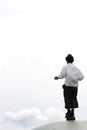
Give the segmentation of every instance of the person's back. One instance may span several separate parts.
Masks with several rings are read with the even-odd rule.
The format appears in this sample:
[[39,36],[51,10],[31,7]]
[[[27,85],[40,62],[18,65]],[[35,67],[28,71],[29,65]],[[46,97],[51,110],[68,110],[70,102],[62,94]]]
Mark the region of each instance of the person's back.
[[74,119],[75,119],[74,114],[74,108],[78,108],[77,93],[78,95],[78,81],[82,80],[84,77],[82,73],[76,66],[72,64],[74,61],[74,59],[72,55],[70,54],[68,54],[66,58],[65,57],[67,64],[68,65],[63,66],[61,71],[60,75],[54,77],[55,81],[56,80],[60,79],[65,78],[65,81],[63,87],[64,92],[63,90],[64,97],[65,107],[67,110],[66,117],[65,115],[66,119],[71,119],[69,118]]
[[70,63],[68,63],[65,67],[65,85],[68,86],[78,87],[78,81],[83,79],[84,77],[80,70],[74,65]]

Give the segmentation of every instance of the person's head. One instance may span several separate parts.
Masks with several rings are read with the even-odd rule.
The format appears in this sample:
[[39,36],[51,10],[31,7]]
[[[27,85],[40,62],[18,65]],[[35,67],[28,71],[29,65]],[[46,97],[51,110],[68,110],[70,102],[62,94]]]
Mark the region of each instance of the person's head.
[[74,57],[70,54],[68,54],[66,58],[65,58],[67,63],[73,63],[74,61]]

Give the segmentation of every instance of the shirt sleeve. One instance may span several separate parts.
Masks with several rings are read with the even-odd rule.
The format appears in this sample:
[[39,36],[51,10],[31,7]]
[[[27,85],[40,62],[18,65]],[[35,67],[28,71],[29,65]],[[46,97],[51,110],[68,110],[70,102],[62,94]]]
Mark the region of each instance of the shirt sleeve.
[[84,79],[84,76],[80,70],[79,71],[78,80],[80,81]]
[[78,69],[76,69],[75,74],[74,72],[73,78],[77,80],[77,81],[81,81],[84,77],[84,76],[80,70]]
[[65,78],[66,72],[66,68],[67,67],[63,66],[59,75],[58,76],[59,79]]

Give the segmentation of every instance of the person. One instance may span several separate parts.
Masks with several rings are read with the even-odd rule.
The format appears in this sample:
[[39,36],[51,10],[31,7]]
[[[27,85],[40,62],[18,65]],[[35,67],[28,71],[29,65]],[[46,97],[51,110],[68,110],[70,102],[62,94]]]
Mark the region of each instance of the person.
[[67,109],[67,112],[65,118],[67,118],[71,116],[72,118],[72,115],[75,119],[74,114],[74,109],[77,108],[78,108],[77,93],[78,95],[78,81],[81,81],[84,77],[81,71],[73,64],[74,60],[74,57],[70,54],[68,54],[66,58],[65,56],[65,59],[67,63],[66,65],[62,67],[60,74],[60,75],[54,77],[55,80],[61,79],[65,78],[65,81],[63,86],[62,86],[64,91],[63,92],[65,105],[65,109]]

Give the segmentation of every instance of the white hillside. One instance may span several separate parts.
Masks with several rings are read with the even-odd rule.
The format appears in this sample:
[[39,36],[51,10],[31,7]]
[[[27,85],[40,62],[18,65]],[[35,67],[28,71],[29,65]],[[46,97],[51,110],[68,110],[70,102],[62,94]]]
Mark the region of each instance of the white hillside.
[[66,121],[62,122],[59,122],[50,124],[43,126],[33,129],[34,130],[87,130],[87,121]]

